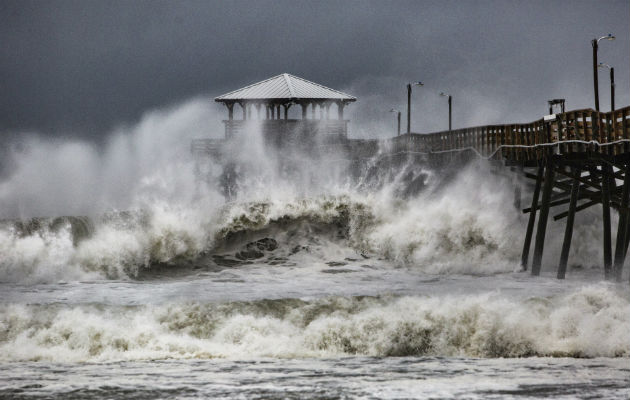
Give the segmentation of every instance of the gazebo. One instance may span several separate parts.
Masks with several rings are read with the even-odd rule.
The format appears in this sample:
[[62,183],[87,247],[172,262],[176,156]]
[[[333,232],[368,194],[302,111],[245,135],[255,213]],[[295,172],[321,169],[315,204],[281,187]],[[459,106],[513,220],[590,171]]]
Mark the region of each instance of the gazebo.
[[[287,73],[284,73],[217,97],[215,101],[225,104],[228,110],[228,120],[224,120],[225,128],[225,137],[230,138],[243,130],[245,126],[255,125],[260,128],[265,136],[272,136],[295,133],[307,135],[324,134],[347,137],[347,125],[349,121],[343,118],[344,107],[349,103],[356,101],[356,98],[347,94]],[[301,119],[289,119],[289,109],[294,105],[301,105]],[[234,119],[234,109],[235,103],[239,105],[242,111],[242,119]],[[337,110],[337,118],[331,118],[330,109],[334,103]],[[308,110],[310,106],[310,119]]]

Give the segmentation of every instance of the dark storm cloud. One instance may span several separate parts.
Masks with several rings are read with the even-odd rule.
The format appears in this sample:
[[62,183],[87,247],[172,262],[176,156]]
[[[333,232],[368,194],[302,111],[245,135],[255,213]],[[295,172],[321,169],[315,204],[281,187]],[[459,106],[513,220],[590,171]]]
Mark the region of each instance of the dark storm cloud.
[[[116,124],[134,122],[145,110],[170,104],[198,95],[215,95],[286,71],[335,88],[348,90],[360,100],[349,109],[358,135],[375,135],[392,120],[386,109],[404,106],[404,84],[410,80],[423,80],[426,85],[414,92],[414,124],[421,132],[442,128],[446,113],[444,99],[436,95],[443,90],[452,93],[456,110],[455,125],[533,120],[544,112],[546,99],[566,96],[569,108],[592,106],[591,38],[611,32],[619,36],[616,42],[602,44],[599,59],[617,67],[617,105],[629,104],[629,33],[630,3],[624,1],[483,1],[396,2],[374,1],[339,2],[285,1],[186,1],[182,2],[148,1],[5,1],[0,4],[0,87],[0,129],[8,133],[28,129],[58,135],[101,136]],[[602,73],[602,109],[608,107],[607,75]]]

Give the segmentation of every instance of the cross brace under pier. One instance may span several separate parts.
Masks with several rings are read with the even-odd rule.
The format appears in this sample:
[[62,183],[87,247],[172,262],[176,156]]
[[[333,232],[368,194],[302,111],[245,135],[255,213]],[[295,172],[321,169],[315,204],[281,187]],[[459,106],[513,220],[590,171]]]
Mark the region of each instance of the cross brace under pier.
[[[522,210],[530,214],[525,237],[521,263],[523,268],[527,271],[534,226],[536,226],[536,234],[531,274],[540,275],[549,212],[552,208],[568,204],[568,209],[554,216],[554,220],[566,219],[562,250],[557,272],[557,276],[560,280],[565,278],[573,233],[573,226],[576,213],[596,205],[602,204],[602,229],[605,279],[621,280],[623,266],[630,242],[630,176],[627,172],[630,168],[630,155],[607,156],[602,154],[586,154],[579,155],[573,154],[569,156],[548,154],[541,160],[536,174],[525,173],[525,176],[536,181],[531,206]],[[610,208],[619,213],[613,260]],[[536,212],[540,210],[537,225],[536,225]],[[622,180],[621,185],[617,185],[617,180]],[[539,201],[542,188],[542,197]]]

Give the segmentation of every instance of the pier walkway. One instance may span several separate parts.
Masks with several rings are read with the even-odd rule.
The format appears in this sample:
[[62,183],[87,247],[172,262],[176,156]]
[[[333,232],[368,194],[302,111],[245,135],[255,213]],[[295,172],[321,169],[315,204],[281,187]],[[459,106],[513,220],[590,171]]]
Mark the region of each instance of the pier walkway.
[[[346,149],[349,159],[368,159],[376,156],[421,155],[420,160],[441,163],[455,159],[468,152],[485,159],[499,161],[533,179],[535,184],[530,206],[522,210],[529,218],[522,251],[522,267],[535,275],[540,274],[549,214],[552,210],[558,210],[553,219],[566,221],[562,250],[557,270],[557,277],[562,280],[566,274],[568,257],[571,245],[575,213],[602,204],[603,265],[606,279],[621,280],[623,266],[630,242],[630,125],[630,106],[611,112],[600,112],[590,109],[575,110],[547,116],[531,123],[480,126],[426,134],[406,134],[382,141],[348,139],[342,136],[323,145]],[[221,157],[222,140],[201,139],[193,141],[190,148],[195,156]],[[611,221],[611,209],[615,210],[619,216],[613,242],[613,231]],[[529,253],[534,239],[533,257]],[[312,142],[302,143],[312,149]]]

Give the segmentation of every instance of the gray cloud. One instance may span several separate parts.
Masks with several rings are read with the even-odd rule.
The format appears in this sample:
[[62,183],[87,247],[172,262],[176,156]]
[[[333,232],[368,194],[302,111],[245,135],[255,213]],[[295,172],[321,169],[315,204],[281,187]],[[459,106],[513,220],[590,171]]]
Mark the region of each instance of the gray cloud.
[[[436,94],[445,90],[454,96],[455,126],[531,120],[541,117],[548,98],[566,97],[568,108],[592,107],[591,38],[611,32],[617,35],[617,42],[601,44],[599,59],[617,67],[617,105],[630,104],[630,29],[630,4],[626,1],[504,1],[317,1],[177,1],[5,1],[0,4],[0,130],[7,132],[34,130],[55,136],[70,135],[99,140],[116,125],[134,123],[144,111],[201,95],[211,97],[285,71],[339,89],[346,90],[360,99],[348,109],[355,136],[384,136],[394,129],[394,118],[387,110],[405,105],[405,82],[420,79],[426,84],[414,92],[414,130],[426,132],[446,127],[446,102]],[[601,73],[601,109],[608,109],[608,77]],[[221,130],[219,122],[208,130]]]

